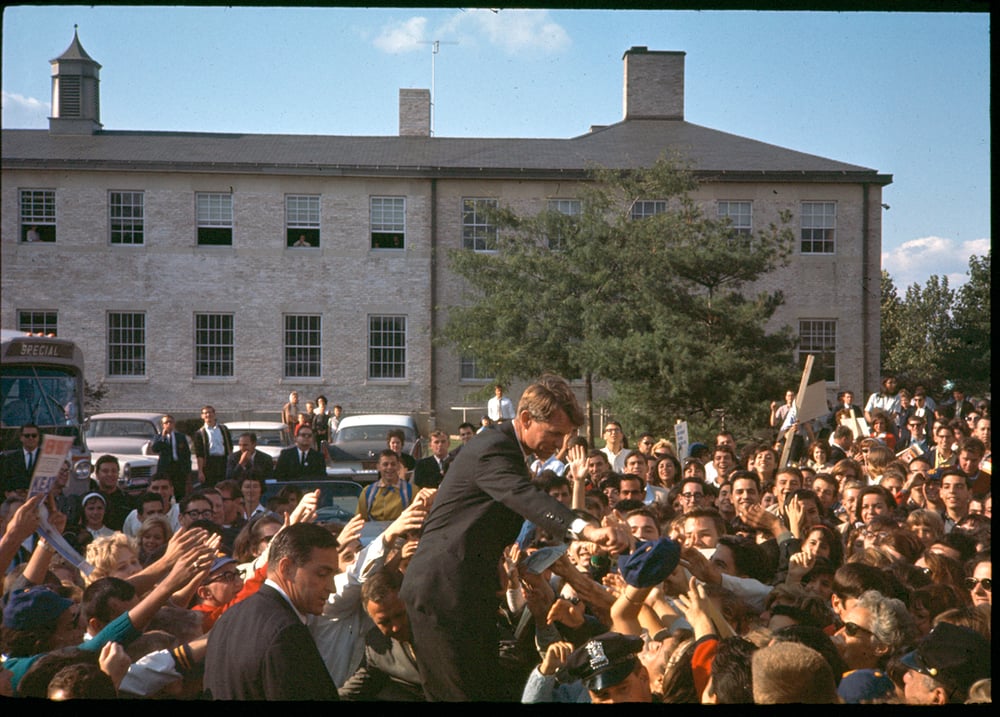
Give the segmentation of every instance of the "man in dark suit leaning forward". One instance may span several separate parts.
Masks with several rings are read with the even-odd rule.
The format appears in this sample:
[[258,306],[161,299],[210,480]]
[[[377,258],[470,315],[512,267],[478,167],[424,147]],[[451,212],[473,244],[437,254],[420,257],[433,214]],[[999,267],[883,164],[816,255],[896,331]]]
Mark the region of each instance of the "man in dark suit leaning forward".
[[572,535],[624,553],[628,544],[627,530],[621,526],[597,528],[576,517],[570,509],[532,483],[526,462],[531,455],[550,456],[562,446],[564,436],[583,423],[583,413],[569,385],[560,376],[544,376],[524,391],[514,419],[480,433],[458,453],[436,495],[415,554],[407,568],[400,593],[407,607],[417,662],[427,699],[443,701],[476,701],[519,700],[520,695],[502,694],[498,689],[500,665],[497,617],[498,567],[504,548],[514,542],[525,518],[552,535]]
[[334,586],[333,578],[338,569],[337,540],[328,530],[311,523],[296,523],[280,530],[269,544],[267,579],[257,592],[225,612],[210,631],[205,662],[204,686],[211,698],[221,700],[338,700],[338,692],[305,622],[305,615],[320,615]]

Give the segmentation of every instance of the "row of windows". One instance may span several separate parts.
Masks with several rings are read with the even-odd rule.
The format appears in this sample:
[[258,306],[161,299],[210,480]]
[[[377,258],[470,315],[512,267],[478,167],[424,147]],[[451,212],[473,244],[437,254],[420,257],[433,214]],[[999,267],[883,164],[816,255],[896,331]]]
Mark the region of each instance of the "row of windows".
[[[107,318],[107,375],[117,377],[146,377],[146,312],[109,312]],[[227,313],[195,314],[194,375],[198,377],[230,377],[234,375],[234,316]],[[368,379],[397,379],[406,377],[407,333],[406,315],[373,315],[368,317]],[[321,378],[322,334],[321,317],[317,315],[284,315],[283,374],[285,378]],[[826,319],[801,319],[799,323],[799,355],[803,365],[807,354],[814,354],[814,376],[820,376],[827,382],[836,382],[837,321]],[[57,311],[19,310],[18,330],[57,335]],[[472,358],[460,358],[460,376],[462,380],[493,380]]]
[[[106,375],[118,378],[142,378],[147,376],[147,328],[146,312],[107,312],[106,346],[107,352]],[[235,337],[233,313],[199,313],[194,315],[194,376],[198,378],[226,378],[234,376]],[[407,356],[407,317],[396,315],[370,315],[368,319],[368,337],[367,354],[369,379],[405,379]],[[284,378],[320,378],[322,362],[322,324],[320,315],[285,315],[282,345]],[[18,328],[23,331],[42,331],[56,335],[57,329],[57,313],[53,311],[21,310],[18,314]]]
[[[228,246],[233,242],[233,195],[228,193],[195,193],[195,216],[198,245]],[[110,243],[114,245],[142,245],[144,241],[145,215],[144,210],[144,191],[110,191],[108,202]],[[39,189],[23,189],[21,193],[21,239],[25,242],[56,242],[55,190]],[[285,195],[285,240],[288,247],[320,247],[320,197],[316,195]],[[373,249],[403,249],[405,242],[405,221],[406,205],[404,197],[370,197],[371,245]]]
[[[198,245],[230,246],[233,240],[233,195],[229,193],[196,193],[194,197]],[[404,249],[406,234],[406,197],[372,196],[369,209],[371,249]],[[110,243],[121,245],[140,245],[144,243],[144,193],[140,191],[110,191],[109,196]],[[801,202],[800,251],[804,254],[831,254],[835,252],[836,202]],[[285,240],[288,247],[320,247],[320,197],[316,195],[285,195]],[[56,236],[55,190],[23,189],[21,193],[21,239],[26,242],[42,241],[55,242]],[[496,198],[464,198],[462,202],[462,244],[464,248],[480,252],[495,251],[498,246],[498,227],[490,221],[489,212],[499,206]],[[717,202],[717,217],[729,220],[734,235],[749,237],[753,230],[753,202],[721,200]],[[662,200],[638,200],[632,205],[631,216],[635,221],[667,211],[667,202]],[[550,211],[572,217],[581,215],[580,200],[560,199],[547,202]],[[567,237],[558,231],[549,237],[549,248],[560,249]]]

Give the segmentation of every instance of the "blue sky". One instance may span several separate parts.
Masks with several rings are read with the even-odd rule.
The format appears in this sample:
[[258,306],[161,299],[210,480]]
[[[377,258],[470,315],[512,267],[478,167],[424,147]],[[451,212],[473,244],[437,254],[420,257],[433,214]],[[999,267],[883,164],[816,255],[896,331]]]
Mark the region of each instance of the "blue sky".
[[883,192],[883,264],[900,290],[935,273],[956,286],[965,281],[969,255],[985,255],[990,246],[989,19],[988,13],[679,11],[669,10],[484,10],[452,8],[312,8],[61,6],[7,6],[3,16],[3,128],[45,128],[51,108],[50,61],[67,49],[76,23],[84,49],[101,64],[102,121],[106,129],[310,134],[393,135],[398,132],[398,88],[431,87],[433,61],[436,136],[569,137],[585,133],[591,125],[617,122],[622,116],[622,55],[630,46],[686,51],[685,117],[689,122],[892,174],[895,180]]

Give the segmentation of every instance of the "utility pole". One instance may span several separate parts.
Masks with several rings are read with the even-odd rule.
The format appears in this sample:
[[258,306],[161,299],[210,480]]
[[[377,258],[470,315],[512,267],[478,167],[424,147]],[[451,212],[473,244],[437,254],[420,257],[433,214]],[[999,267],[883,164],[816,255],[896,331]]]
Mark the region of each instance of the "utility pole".
[[439,53],[441,44],[448,44],[455,45],[460,44],[456,41],[446,41],[434,40],[432,41],[417,41],[421,44],[428,44],[432,46],[432,73],[430,94],[431,96],[431,111],[430,134],[434,137],[435,117],[436,112],[435,107],[435,74],[436,70],[435,65],[436,55]]

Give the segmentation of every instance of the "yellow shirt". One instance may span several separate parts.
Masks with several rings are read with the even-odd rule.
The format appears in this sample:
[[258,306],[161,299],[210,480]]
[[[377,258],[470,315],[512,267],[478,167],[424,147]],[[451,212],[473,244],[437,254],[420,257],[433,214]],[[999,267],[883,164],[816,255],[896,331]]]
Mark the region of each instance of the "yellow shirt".
[[412,487],[403,480],[392,486],[385,485],[380,481],[366,487],[359,496],[358,513],[362,515],[365,520],[384,521],[396,520],[412,499]]

